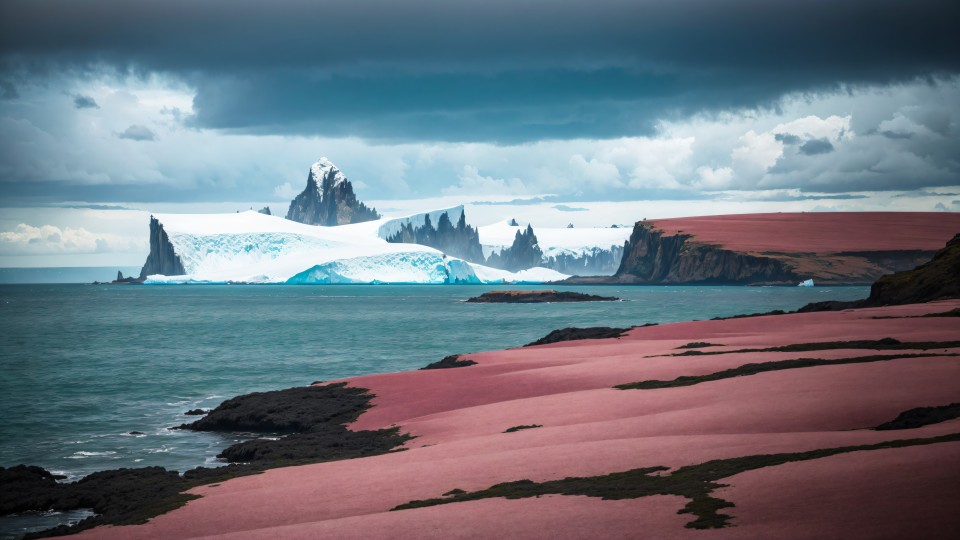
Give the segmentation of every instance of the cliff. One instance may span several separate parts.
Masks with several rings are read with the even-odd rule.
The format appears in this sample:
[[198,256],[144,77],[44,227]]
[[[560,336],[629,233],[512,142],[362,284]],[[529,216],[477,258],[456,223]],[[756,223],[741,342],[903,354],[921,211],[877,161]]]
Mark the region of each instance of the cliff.
[[900,305],[960,298],[960,234],[957,234],[927,262],[911,270],[894,273],[882,277],[871,286],[871,292],[868,298],[862,300],[845,302],[841,301],[827,301],[808,304],[797,311],[802,312],[833,311],[858,308]]
[[293,221],[311,225],[332,226],[363,222],[379,219],[380,215],[376,211],[359,201],[353,191],[352,185],[338,168],[326,158],[322,158],[311,166],[306,187],[291,203],[286,218]]
[[787,213],[692,217],[638,222],[625,246],[623,260],[615,275],[608,278],[572,278],[572,283],[681,284],[773,284],[791,285],[810,278],[818,285],[869,285],[885,275],[913,268],[929,260],[938,248],[960,229],[960,215],[948,214],[895,212],[866,212],[862,213]]
[[514,272],[525,269],[541,266],[543,258],[543,253],[538,244],[538,240],[531,226],[529,224],[525,231],[517,231],[512,246],[492,254],[487,258],[486,265]]
[[761,283],[792,283],[800,280],[799,276],[781,260],[723,249],[717,246],[702,244],[692,240],[693,236],[682,234],[668,235],[644,222],[638,222],[630,238],[625,245],[623,258],[616,274],[612,277],[616,282],[638,284],[738,284]]
[[140,274],[140,278],[145,278],[150,275],[162,274],[168,276],[186,275],[182,261],[175,251],[162,225],[155,217],[151,216],[150,225],[150,251]]
[[476,229],[466,224],[465,214],[462,210],[457,223],[454,227],[447,211],[441,214],[434,229],[429,213],[424,216],[424,224],[417,226],[409,221],[401,225],[397,232],[385,238],[387,242],[396,243],[411,243],[429,246],[437,249],[449,255],[472,262],[483,263],[484,259],[478,233]]

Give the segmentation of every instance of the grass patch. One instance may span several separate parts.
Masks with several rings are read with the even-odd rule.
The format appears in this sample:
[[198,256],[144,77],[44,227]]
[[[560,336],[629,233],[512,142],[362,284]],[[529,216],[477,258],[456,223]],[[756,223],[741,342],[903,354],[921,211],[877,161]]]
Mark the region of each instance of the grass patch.
[[511,427],[505,430],[503,433],[511,433],[516,432],[522,430],[539,428],[544,427],[541,425],[533,424],[531,425],[520,425]]
[[661,466],[634,469],[606,475],[589,477],[573,477],[539,483],[527,480],[500,483],[483,490],[473,492],[447,493],[444,497],[413,501],[394,507],[394,511],[500,497],[511,499],[529,498],[552,494],[563,495],[580,495],[600,498],[606,500],[632,499],[655,495],[675,495],[684,497],[689,501],[679,513],[691,514],[695,518],[686,524],[686,528],[701,529],[721,528],[730,525],[731,516],[720,511],[735,507],[731,502],[712,496],[713,491],[724,486],[717,481],[744,472],[791,462],[811,460],[852,452],[915,446],[960,440],[960,434],[951,434],[938,437],[889,441],[870,445],[859,445],[792,453],[754,455],[735,458],[715,460],[696,465],[682,467],[669,474],[661,474],[670,468]]
[[681,376],[671,380],[650,380],[617,385],[613,388],[623,390],[672,388],[690,386],[706,382],[758,374],[766,372],[820,366],[866,363],[920,357],[952,357],[960,355],[956,353],[948,353],[936,354],[921,354],[872,355],[832,360],[813,358],[806,358],[746,364],[738,367],[698,376]]
[[737,353],[768,352],[804,352],[843,349],[892,350],[920,350],[943,349],[960,347],[960,341],[924,342],[902,342],[889,336],[878,340],[860,340],[804,343],[762,348],[750,348],[727,351],[703,351],[691,350],[665,356],[715,355]]
[[893,420],[876,426],[873,430],[890,430],[913,429],[928,425],[942,422],[954,419],[960,417],[960,403],[954,403],[944,406],[922,407],[908,410],[901,413]]

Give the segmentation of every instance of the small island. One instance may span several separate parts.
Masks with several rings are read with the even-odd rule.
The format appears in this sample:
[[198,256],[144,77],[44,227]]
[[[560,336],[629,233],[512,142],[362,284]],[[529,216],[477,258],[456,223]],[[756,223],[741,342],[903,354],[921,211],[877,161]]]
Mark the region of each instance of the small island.
[[514,290],[501,290],[484,293],[479,296],[468,299],[467,302],[474,303],[535,303],[568,302],[613,301],[619,301],[619,298],[564,291],[548,290],[534,290],[530,291]]

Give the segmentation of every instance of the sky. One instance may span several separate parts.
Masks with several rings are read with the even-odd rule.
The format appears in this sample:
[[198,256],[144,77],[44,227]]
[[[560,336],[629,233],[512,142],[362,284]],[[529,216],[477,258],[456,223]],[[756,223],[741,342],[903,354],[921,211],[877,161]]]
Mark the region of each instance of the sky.
[[893,210],[960,211],[960,31],[960,5],[954,0],[798,0],[791,2],[747,0],[451,0],[254,1],[2,0],[0,16],[0,266],[141,265],[147,251],[147,222],[150,212],[225,212],[265,206],[282,215],[293,196],[304,188],[310,163],[325,155],[351,178],[359,197],[389,214],[469,202],[468,216],[477,226],[517,214],[540,226],[629,224],[646,217],[769,211]]

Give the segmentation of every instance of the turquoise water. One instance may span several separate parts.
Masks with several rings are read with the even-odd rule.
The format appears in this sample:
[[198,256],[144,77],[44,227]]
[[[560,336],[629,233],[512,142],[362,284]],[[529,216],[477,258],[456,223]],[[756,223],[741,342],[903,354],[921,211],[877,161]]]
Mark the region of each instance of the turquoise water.
[[214,462],[214,456],[233,440],[217,435],[167,430],[192,418],[181,414],[191,408],[209,408],[234,395],[356,375],[414,369],[450,354],[512,347],[532,341],[557,328],[568,326],[626,326],[797,308],[810,301],[859,299],[869,294],[866,287],[821,288],[767,287],[556,287],[624,298],[623,302],[517,305],[468,304],[461,301],[496,287],[470,286],[166,286],[2,285],[0,289],[0,424],[0,465],[35,464],[74,478],[102,469],[154,465],[180,470]]

